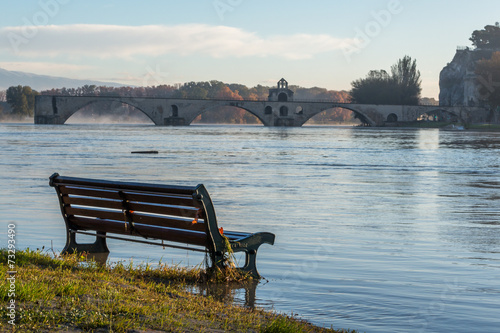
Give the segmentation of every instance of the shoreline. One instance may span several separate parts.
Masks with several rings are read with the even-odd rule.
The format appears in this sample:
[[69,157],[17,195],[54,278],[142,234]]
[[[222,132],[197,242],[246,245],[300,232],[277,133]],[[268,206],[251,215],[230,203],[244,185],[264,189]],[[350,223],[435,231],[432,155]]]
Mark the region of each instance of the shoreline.
[[0,311],[2,317],[7,319],[0,323],[0,332],[14,331],[8,316],[14,314],[16,331],[33,332],[160,332],[168,331],[189,332],[332,332],[356,333],[352,330],[336,330],[319,327],[298,318],[259,309],[249,309],[222,302],[211,296],[204,296],[186,291],[187,287],[203,283],[207,284],[228,283],[220,281],[203,281],[203,270],[167,266],[162,264],[156,268],[146,265],[135,267],[119,263],[113,267],[100,265],[92,261],[83,263],[81,255],[71,255],[58,258],[40,251],[22,250],[15,253],[16,269],[15,275],[7,266],[8,253],[6,249],[0,249],[1,260],[0,273],[4,279],[15,277],[15,292],[10,294],[7,288],[0,288],[3,299],[13,299],[15,306],[13,311],[3,307]]

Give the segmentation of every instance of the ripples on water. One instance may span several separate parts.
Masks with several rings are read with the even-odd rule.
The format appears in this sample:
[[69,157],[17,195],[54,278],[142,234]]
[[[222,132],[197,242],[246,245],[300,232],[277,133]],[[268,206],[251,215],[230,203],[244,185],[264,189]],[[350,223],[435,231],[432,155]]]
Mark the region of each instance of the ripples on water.
[[[200,126],[173,128],[146,126],[43,126],[0,124],[1,159],[0,163],[2,224],[5,231],[7,223],[16,222],[18,227],[18,248],[52,247],[61,251],[65,241],[65,230],[55,193],[48,185],[48,177],[54,172],[70,176],[172,184],[205,184],[213,197],[221,226],[233,230],[274,232],[277,237],[275,246],[262,246],[258,256],[258,269],[269,281],[257,285],[254,298],[251,288],[230,291],[238,302],[299,315],[319,325],[356,329],[368,332],[443,332],[498,331],[500,307],[500,135],[496,133],[442,132],[435,130],[391,130],[315,127],[281,129],[257,127]],[[109,240],[110,260],[158,261],[197,265],[204,260],[199,254]],[[159,150],[158,156],[129,154],[134,150]]]

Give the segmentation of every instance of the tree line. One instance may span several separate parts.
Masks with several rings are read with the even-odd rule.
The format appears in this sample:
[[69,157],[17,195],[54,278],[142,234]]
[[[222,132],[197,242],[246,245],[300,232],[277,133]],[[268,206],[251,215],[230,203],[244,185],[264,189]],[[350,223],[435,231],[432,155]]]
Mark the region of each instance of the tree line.
[[[164,85],[145,87],[111,87],[105,86],[87,85],[77,88],[60,88],[41,91],[41,95],[80,96],[118,96],[139,98],[144,97],[173,98],[206,99],[223,99],[246,100],[267,100],[270,87],[260,85],[250,88],[241,84],[227,84],[213,79],[212,81],[190,82],[182,84],[170,85]],[[330,100],[340,102],[347,102],[348,92],[344,91],[335,91],[317,87],[309,88],[305,88],[290,84],[289,88],[295,92],[295,99],[319,99]]]

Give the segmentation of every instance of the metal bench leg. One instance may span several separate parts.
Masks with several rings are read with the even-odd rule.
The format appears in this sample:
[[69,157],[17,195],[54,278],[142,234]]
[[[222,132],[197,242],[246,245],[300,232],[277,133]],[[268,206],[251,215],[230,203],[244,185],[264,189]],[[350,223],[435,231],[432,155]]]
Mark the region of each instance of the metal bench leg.
[[110,252],[108,248],[106,243],[105,232],[97,232],[96,241],[93,243],[80,244],[76,242],[76,233],[72,231],[68,230],[67,235],[67,240],[66,245],[60,254],[68,254],[85,252],[90,253],[108,253]]
[[257,250],[255,249],[250,249],[247,251],[245,251],[245,265],[239,269],[245,272],[249,273],[253,276],[256,277],[260,277],[256,267],[256,258]]
[[215,267],[217,267],[221,269],[224,268],[224,257],[222,252],[218,251],[212,253],[210,259],[211,257],[212,268]]

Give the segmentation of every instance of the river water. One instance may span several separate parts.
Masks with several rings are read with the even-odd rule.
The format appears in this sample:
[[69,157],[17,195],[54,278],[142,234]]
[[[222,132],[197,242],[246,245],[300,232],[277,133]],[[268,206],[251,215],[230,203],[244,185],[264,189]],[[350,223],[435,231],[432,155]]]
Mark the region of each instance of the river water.
[[[278,128],[222,126],[159,127],[140,125],[91,125],[37,126],[29,124],[0,124],[1,223],[5,236],[8,222],[17,224],[17,247],[62,249],[65,242],[65,229],[54,190],[48,184],[48,177],[56,171],[62,175],[115,180],[188,185],[205,184],[212,196],[221,226],[227,230],[268,231],[276,234],[275,246],[263,245],[258,254],[258,270],[266,278],[256,288],[254,300],[250,288],[229,291],[235,302],[298,315],[318,325],[354,329],[364,332],[499,332],[500,322],[500,133],[450,132],[429,129],[393,130],[324,127]],[[204,258],[196,253],[109,240],[110,261],[131,260],[135,263],[160,261],[189,266],[199,265]],[[135,150],[159,150],[159,155],[130,154]]]

